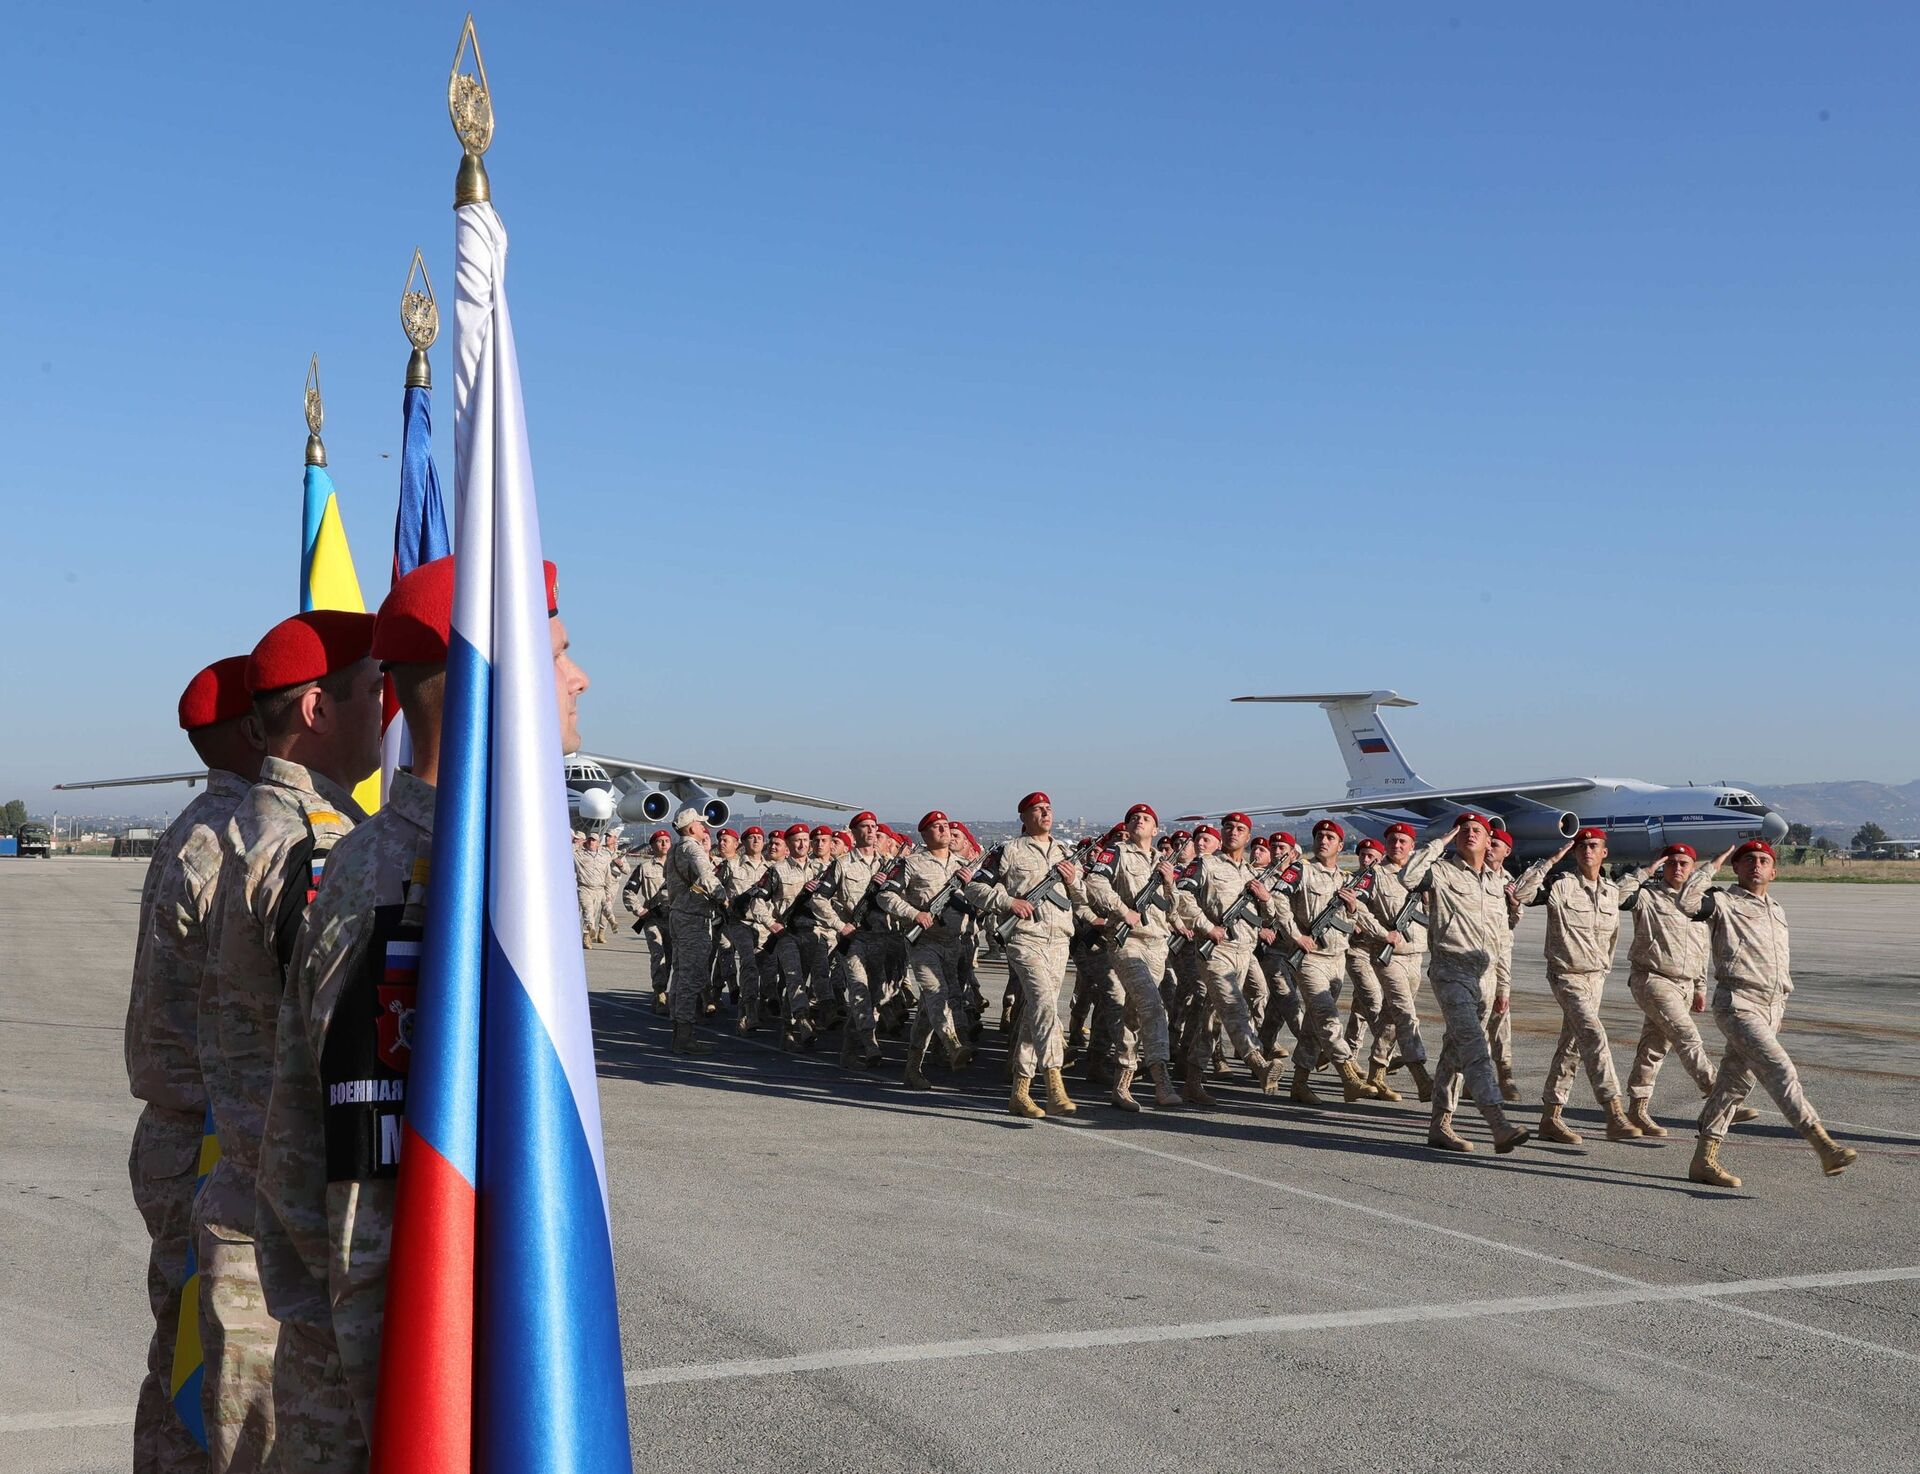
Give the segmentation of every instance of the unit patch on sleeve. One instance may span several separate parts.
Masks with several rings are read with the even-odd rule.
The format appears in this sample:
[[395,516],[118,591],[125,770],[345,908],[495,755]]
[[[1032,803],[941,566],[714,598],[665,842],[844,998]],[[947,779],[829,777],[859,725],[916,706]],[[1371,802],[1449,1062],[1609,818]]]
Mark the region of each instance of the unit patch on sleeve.
[[407,1073],[410,1066],[421,943],[420,927],[402,925],[403,905],[376,908],[371,936],[354,976],[346,982],[333,1011],[321,1064],[328,1181],[354,1181],[394,1177],[398,1170]]

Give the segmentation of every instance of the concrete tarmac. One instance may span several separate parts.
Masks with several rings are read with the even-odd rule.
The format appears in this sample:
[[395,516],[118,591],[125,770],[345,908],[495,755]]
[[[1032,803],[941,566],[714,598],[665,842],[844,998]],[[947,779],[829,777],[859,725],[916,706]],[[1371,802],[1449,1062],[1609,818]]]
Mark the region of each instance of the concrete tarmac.
[[[768,1037],[706,1028],[713,1056],[675,1060],[644,990],[645,952],[632,937],[589,953],[636,1467],[644,1470],[1433,1469],[1913,1470],[1920,1437],[1920,888],[1780,886],[1793,929],[1798,981],[1785,1035],[1812,1102],[1861,1161],[1835,1181],[1771,1110],[1732,1136],[1725,1157],[1746,1187],[1719,1193],[1684,1180],[1698,1098],[1677,1064],[1664,1071],[1655,1104],[1670,1141],[1492,1153],[1477,1114],[1457,1118],[1481,1150],[1459,1159],[1424,1149],[1425,1111],[1413,1102],[1301,1109],[1232,1081],[1217,1112],[1118,1115],[1083,1085],[1075,1118],[1026,1124],[1004,1114],[1003,1038],[989,1026],[980,1062],[926,1094],[901,1088],[898,1041],[879,1072],[842,1073],[832,1055],[782,1055]],[[126,1094],[121,1038],[140,861],[0,861],[0,1318],[12,1349],[0,1374],[0,1468],[57,1471],[125,1468],[146,1340],[145,1239],[124,1170],[136,1105]],[[1535,1097],[1559,1021],[1540,966],[1542,916],[1533,910],[1520,930],[1515,1000],[1520,1083]],[[1640,1023],[1618,971],[1604,1014],[1623,1080]],[[1583,1129],[1600,1120],[1582,1078],[1570,1117]]]

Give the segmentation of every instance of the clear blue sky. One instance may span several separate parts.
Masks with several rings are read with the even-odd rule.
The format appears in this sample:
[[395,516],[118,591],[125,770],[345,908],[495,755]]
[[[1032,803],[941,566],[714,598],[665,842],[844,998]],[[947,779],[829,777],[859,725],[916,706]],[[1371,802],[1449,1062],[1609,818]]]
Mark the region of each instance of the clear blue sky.
[[[1234,693],[1388,685],[1423,701],[1396,729],[1429,779],[1459,781],[1600,772],[1664,779],[1913,779],[1920,736],[1914,665],[1916,385],[1920,13],[1893,5],[1503,6],[1045,3],[484,7],[477,18],[500,113],[490,170],[503,219],[544,522],[584,666],[588,746],[844,796],[902,814],[931,804],[986,815],[1041,784],[1067,813],[1104,813],[1139,795],[1174,804],[1315,798],[1344,783],[1326,724],[1315,711],[1226,707]],[[294,605],[307,355],[322,356],[329,450],[363,584],[378,595],[389,550],[405,357],[396,304],[414,245],[450,289],[455,147],[443,97],[461,10],[424,5],[188,6],[29,7],[11,15],[0,131],[11,140],[0,268],[4,289],[0,790],[50,808],[50,781],[189,765],[171,713],[180,684],[203,660],[242,649]],[[435,351],[443,469],[451,443],[451,358]]]

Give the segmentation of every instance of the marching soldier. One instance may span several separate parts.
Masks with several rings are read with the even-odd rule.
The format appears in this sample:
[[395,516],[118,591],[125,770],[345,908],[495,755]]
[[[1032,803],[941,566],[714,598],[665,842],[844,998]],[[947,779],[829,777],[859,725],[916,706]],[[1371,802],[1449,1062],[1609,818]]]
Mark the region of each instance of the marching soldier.
[[[1020,991],[1019,1027],[1012,1053],[1013,1083],[1009,1112],[1024,1118],[1072,1114],[1077,1108],[1067,1095],[1061,1073],[1064,1056],[1060,1009],[1072,932],[1072,908],[1086,899],[1080,874],[1062,843],[1053,837],[1053,807],[1047,794],[1037,791],[1024,796],[1018,806],[1023,833],[999,847],[991,878],[983,872],[966,889],[967,900],[992,923],[1010,919],[1013,925],[1005,947],[1010,971]],[[1036,904],[1026,897],[1040,890],[1051,872],[1056,873],[1065,904],[1049,899]],[[1031,1099],[1030,1086],[1036,1072],[1045,1073],[1047,1104],[1045,1111]]]
[[840,1065],[851,1069],[857,1056],[871,1069],[883,1058],[877,1037],[877,998],[885,980],[885,945],[867,923],[867,902],[885,862],[877,846],[878,819],[870,810],[855,815],[850,828],[854,845],[832,861],[823,875],[818,903],[843,957],[846,998]]
[[1394,823],[1385,832],[1382,857],[1374,867],[1374,885],[1365,901],[1376,924],[1367,951],[1380,989],[1378,1022],[1374,1023],[1368,1078],[1388,1098],[1394,1097],[1384,1090],[1392,1050],[1396,1047],[1423,1103],[1431,1100],[1432,1086],[1415,1003],[1427,948],[1425,926],[1406,884],[1407,866],[1415,851],[1417,836],[1409,823]]
[[620,851],[618,837],[610,831],[605,838],[605,849],[607,872],[606,883],[602,890],[598,926],[604,939],[616,936],[621,923],[619,913],[619,899],[628,867]]
[[[1607,1036],[1599,1011],[1604,982],[1615,958],[1622,891],[1603,871],[1608,846],[1603,830],[1588,827],[1550,858],[1535,862],[1514,886],[1520,904],[1547,904],[1546,958],[1549,984],[1563,1012],[1563,1026],[1550,1062],[1542,1097],[1543,1111],[1538,1133],[1543,1140],[1569,1145],[1579,1145],[1583,1139],[1563,1122],[1562,1114],[1578,1059],[1607,1118],[1606,1135],[1613,1141],[1636,1139],[1642,1134],[1625,1115]],[[1571,848],[1576,865],[1547,880],[1550,870]],[[1636,888],[1642,875],[1629,882]]]
[[1127,811],[1124,838],[1090,868],[1086,889],[1090,905],[1111,923],[1123,923],[1128,931],[1118,945],[1110,948],[1111,967],[1123,991],[1125,1006],[1120,1029],[1116,1030],[1115,1074],[1109,1101],[1120,1110],[1139,1111],[1130,1087],[1142,1058],[1155,1088],[1155,1105],[1162,1109],[1178,1107],[1182,1102],[1169,1077],[1171,1050],[1168,1017],[1159,984],[1165,972],[1172,906],[1179,874],[1156,850],[1157,815],[1150,805],[1138,802]]
[[1679,910],[1709,923],[1714,978],[1713,1015],[1727,1042],[1712,1089],[1699,1118],[1699,1134],[1689,1179],[1719,1187],[1738,1188],[1742,1181],[1719,1164],[1718,1149],[1757,1078],[1788,1121],[1817,1151],[1825,1175],[1837,1176],[1858,1158],[1855,1149],[1840,1147],[1827,1132],[1802,1091],[1796,1069],[1778,1036],[1788,997],[1792,990],[1789,935],[1784,910],[1768,893],[1775,874],[1775,853],[1764,840],[1750,840],[1732,851],[1736,885],[1709,889],[1723,857],[1694,871],[1680,894]]
[[149,1233],[148,1291],[155,1324],[135,1412],[135,1474],[179,1474],[206,1470],[208,1458],[171,1405],[171,1379],[182,1292],[192,1254],[190,1226],[193,1191],[203,1146],[207,1101],[197,1053],[197,1012],[207,962],[206,931],[221,872],[221,836],[258,773],[262,755],[260,731],[245,682],[247,656],[235,656],[207,666],[189,682],[178,703],[178,723],[209,772],[206,786],[178,816],[157,845],[145,879],[124,1040],[130,1091],[144,1103],[128,1159],[133,1195]]
[[[763,979],[761,952],[769,937],[771,913],[764,897],[756,897],[742,914],[730,905],[724,926],[737,964],[740,995],[737,1025],[741,1033],[753,1033],[759,1029]],[[743,831],[745,850],[723,861],[717,870],[728,894],[737,901],[760,882],[767,869],[765,830],[754,824]]]
[[1304,954],[1298,962],[1294,982],[1302,1001],[1303,1027],[1293,1054],[1292,1100],[1305,1105],[1319,1104],[1308,1079],[1320,1055],[1332,1060],[1342,1079],[1346,1102],[1379,1098],[1379,1092],[1357,1071],[1341,1028],[1337,996],[1349,940],[1347,931],[1325,926],[1320,936],[1313,935],[1316,923],[1336,902],[1350,917],[1359,917],[1360,894],[1349,887],[1337,861],[1344,846],[1344,828],[1334,820],[1324,818],[1313,827],[1314,855],[1299,865],[1300,879],[1277,912],[1282,937]]
[[[1196,868],[1184,878],[1176,900],[1180,918],[1198,938],[1212,941],[1211,954],[1199,962],[1199,992],[1195,998],[1182,1097],[1188,1104],[1203,1106],[1214,1103],[1204,1087],[1203,1076],[1211,1041],[1211,1018],[1216,1015],[1228,1042],[1265,1094],[1276,1093],[1281,1065],[1266,1058],[1249,1020],[1242,983],[1251,962],[1260,918],[1276,914],[1280,903],[1246,861],[1252,821],[1243,813],[1231,813],[1221,821],[1221,850],[1201,856]],[[1228,914],[1245,893],[1255,904],[1248,914],[1228,920]]]
[[1409,891],[1423,898],[1428,920],[1431,985],[1446,1024],[1435,1069],[1429,1146],[1446,1152],[1471,1152],[1474,1147],[1451,1129],[1462,1080],[1493,1131],[1496,1153],[1509,1153],[1530,1139],[1527,1130],[1510,1125],[1504,1113],[1485,1028],[1492,1006],[1490,974],[1504,935],[1511,931],[1504,873],[1487,862],[1492,824],[1479,814],[1462,813],[1452,829],[1450,853],[1440,854],[1448,838],[1435,840],[1410,859],[1402,873]]
[[[1285,929],[1276,921],[1262,928],[1254,957],[1266,983],[1266,996],[1262,1018],[1258,1026],[1264,1052],[1271,1058],[1279,1057],[1278,1034],[1283,1023],[1298,1039],[1304,1028],[1300,999],[1284,955],[1287,948],[1280,945],[1280,932]],[[1290,832],[1280,831],[1268,837],[1267,844],[1272,864],[1284,867],[1301,862],[1302,850]]]
[[912,1089],[931,1089],[923,1069],[929,1046],[936,1035],[943,1041],[952,1070],[958,1072],[971,1061],[972,1049],[962,1032],[960,961],[962,942],[959,918],[949,904],[930,910],[952,882],[964,887],[973,872],[952,846],[953,828],[945,813],[935,810],[924,815],[917,828],[923,843],[906,856],[897,884],[879,892],[877,907],[898,921],[918,930],[908,943],[909,970],[916,1001],[903,1082]]
[[712,932],[715,909],[724,901],[724,887],[715,870],[710,851],[711,830],[698,810],[688,807],[675,816],[672,824],[680,836],[665,860],[663,892],[667,898],[669,930],[673,951],[669,990],[673,1053],[698,1056],[710,1052],[710,1047],[695,1039],[695,1025],[710,972],[713,942]]
[[636,918],[636,929],[640,930],[649,952],[649,977],[654,996],[654,1011],[664,1013],[667,1005],[671,951],[662,926],[657,923],[638,928],[637,920],[646,915],[664,885],[664,863],[673,841],[666,829],[656,829],[649,839],[647,852],[635,858],[632,875],[622,891],[625,903]]
[[606,882],[606,868],[598,831],[589,831],[575,841],[573,853],[576,886],[582,924],[583,946],[589,947],[606,941],[600,922],[601,905]]
[[825,952],[814,930],[804,923],[800,911],[808,909],[803,897],[810,887],[816,888],[819,877],[810,858],[810,835],[807,825],[796,822],[784,833],[788,855],[775,858],[769,866],[772,955],[785,991],[786,1041],[789,1047],[811,1050],[817,1046],[818,1015],[813,1010],[814,996],[827,988]]
[[[1355,918],[1356,930],[1345,955],[1345,976],[1349,991],[1344,1036],[1349,1047],[1357,1056],[1363,1029],[1376,1045],[1382,1030],[1383,987],[1374,965],[1372,950],[1384,944],[1376,931],[1369,890],[1361,893],[1362,905]],[[1355,846],[1360,875],[1375,876],[1386,847],[1374,838],[1363,836]],[[1371,1045],[1365,1075],[1381,1100],[1398,1101],[1404,1098],[1386,1082],[1384,1068],[1376,1080],[1370,1068]]]
[[208,961],[198,1015],[198,1052],[222,1152],[194,1203],[204,1367],[202,1397],[211,1468],[218,1473],[267,1467],[274,1443],[272,1368],[278,1329],[264,1302],[255,1248],[255,1182],[273,1069],[276,1025],[299,924],[317,888],[331,848],[365,818],[350,791],[378,768],[383,678],[368,654],[374,618],[342,611],[312,611],[281,621],[253,648],[245,676],[267,749],[257,781],[238,805],[222,839],[221,875],[207,933]]
[[1489,1047],[1504,1102],[1518,1102],[1520,1094],[1514,1071],[1512,1042],[1511,989],[1514,936],[1522,911],[1514,886],[1507,878],[1505,863],[1515,847],[1511,833],[1494,827],[1490,832],[1486,863],[1501,882],[1507,903],[1508,927],[1500,936],[1500,946],[1494,958],[1490,1020],[1488,1026]]

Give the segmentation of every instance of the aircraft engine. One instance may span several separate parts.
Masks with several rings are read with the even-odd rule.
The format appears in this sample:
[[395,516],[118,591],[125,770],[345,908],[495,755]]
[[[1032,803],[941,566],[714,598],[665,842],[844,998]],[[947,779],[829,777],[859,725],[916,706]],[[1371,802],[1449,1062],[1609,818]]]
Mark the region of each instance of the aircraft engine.
[[1504,816],[1504,825],[1519,844],[1546,844],[1556,848],[1560,843],[1573,837],[1581,827],[1578,815],[1546,805],[1516,799],[1510,801],[1510,806]]
[[622,819],[634,823],[663,823],[675,810],[675,800],[666,792],[641,786],[629,790],[621,796],[618,812]]
[[676,791],[685,802],[699,811],[710,827],[717,830],[725,825],[732,812],[730,805],[698,785],[689,781],[676,784]]

